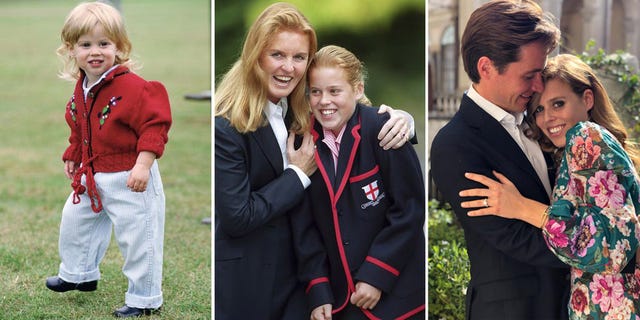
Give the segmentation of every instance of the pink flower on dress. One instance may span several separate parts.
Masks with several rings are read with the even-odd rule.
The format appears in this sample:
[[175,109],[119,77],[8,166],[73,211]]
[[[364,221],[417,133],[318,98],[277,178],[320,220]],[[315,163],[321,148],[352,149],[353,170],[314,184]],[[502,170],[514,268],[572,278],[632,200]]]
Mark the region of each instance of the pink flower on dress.
[[591,247],[595,244],[594,234],[596,233],[595,225],[592,216],[586,216],[582,221],[575,234],[573,238],[573,248],[575,253],[580,257],[584,257],[587,253],[587,249]]
[[628,287],[628,293],[632,295],[635,300],[638,300],[640,297],[640,269],[636,264],[636,268],[634,274],[625,274],[627,287]]
[[616,308],[623,303],[624,295],[623,279],[620,274],[615,275],[607,274],[606,275],[600,274],[594,274],[593,281],[588,285],[592,292],[592,299],[593,303],[598,304],[603,312],[607,312],[611,309]]
[[574,278],[581,278],[584,272],[583,270],[576,268],[571,268],[571,273]]
[[623,298],[619,305],[614,308],[609,309],[608,313],[605,315],[604,320],[622,320],[631,319],[632,314],[635,313],[634,303],[631,299]]
[[[609,251],[609,261],[606,265],[610,266],[613,272],[618,273],[624,268],[627,260],[626,254],[630,249],[629,243],[627,239],[623,239],[616,242],[615,247]],[[605,238],[603,238],[603,246],[604,248]]]
[[545,227],[546,232],[547,236],[547,240],[552,247],[561,248],[567,247],[569,240],[567,234],[564,233],[566,226],[564,221],[552,219],[550,218],[547,223]]
[[579,136],[574,139],[574,144],[571,148],[571,152],[573,155],[573,157],[571,165],[577,170],[588,168],[592,167],[593,163],[597,160],[600,155],[601,146],[594,145],[591,137],[587,137],[586,140]]
[[585,191],[586,178],[582,176],[576,175],[572,175],[569,180],[568,187],[568,194],[575,196],[581,199],[584,199]]
[[617,177],[613,171],[609,170],[605,171],[598,171],[588,180],[589,186],[589,195],[594,197],[597,206],[603,208],[608,206],[615,209],[618,209],[623,207],[625,199],[625,192],[623,186],[618,183]]
[[587,315],[590,313],[588,292],[588,288],[583,284],[576,284],[572,289],[570,300],[570,308],[578,315]]

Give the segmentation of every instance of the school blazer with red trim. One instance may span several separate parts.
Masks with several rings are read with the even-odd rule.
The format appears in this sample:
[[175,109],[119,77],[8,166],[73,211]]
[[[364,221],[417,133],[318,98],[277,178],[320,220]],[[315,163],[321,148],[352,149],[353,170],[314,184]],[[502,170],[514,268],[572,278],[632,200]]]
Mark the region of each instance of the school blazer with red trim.
[[[354,114],[348,122],[340,146],[337,176],[334,172],[331,152],[322,141],[323,133],[320,124],[314,120],[312,131],[317,148],[316,157],[318,169],[311,177],[312,182],[295,220],[300,258],[301,276],[307,287],[307,294],[311,309],[326,303],[333,303],[334,312],[340,312],[347,304],[357,282],[362,281],[381,289],[382,297],[373,310],[361,310],[371,319],[393,319],[423,311],[425,304],[425,242],[424,233],[425,211],[424,182],[419,160],[411,143],[396,150],[383,150],[379,145],[377,135],[389,115],[377,115],[377,108],[357,104]],[[320,232],[321,239],[314,235],[315,230]],[[308,218],[313,220],[300,223]]]

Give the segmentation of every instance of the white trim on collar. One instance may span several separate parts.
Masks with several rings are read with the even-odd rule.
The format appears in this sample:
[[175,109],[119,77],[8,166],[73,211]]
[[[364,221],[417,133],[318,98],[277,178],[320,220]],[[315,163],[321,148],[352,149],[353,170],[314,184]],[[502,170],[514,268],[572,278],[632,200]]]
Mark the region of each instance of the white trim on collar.
[[474,88],[472,83],[469,88],[466,94],[472,100],[481,108],[499,122],[504,123],[515,123],[516,125],[520,125],[524,118],[524,112],[512,114],[508,112],[503,109],[480,95]]
[[91,89],[92,88],[99,83],[112,71],[116,69],[119,65],[120,64],[116,64],[102,74],[100,78],[92,85],[88,87],[86,86],[88,77],[87,79],[86,75],[83,81],[82,86],[85,98],[86,99],[88,93]]

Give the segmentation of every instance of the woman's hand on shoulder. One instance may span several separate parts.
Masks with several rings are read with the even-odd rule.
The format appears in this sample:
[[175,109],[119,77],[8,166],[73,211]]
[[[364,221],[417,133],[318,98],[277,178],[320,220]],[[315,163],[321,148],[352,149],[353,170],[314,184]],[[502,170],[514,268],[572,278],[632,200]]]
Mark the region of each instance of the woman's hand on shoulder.
[[498,181],[477,173],[465,173],[465,177],[470,180],[477,182],[487,187],[487,188],[466,189],[459,192],[459,197],[481,197],[480,199],[464,201],[460,204],[462,208],[480,208],[468,211],[468,216],[476,216],[495,215],[506,218],[518,218],[517,213],[519,210],[518,204],[522,203],[525,198],[520,193],[512,182],[503,175],[497,172],[493,171],[494,175],[498,178]]
[[396,149],[404,145],[414,134],[412,131],[414,120],[410,114],[402,110],[396,110],[389,106],[382,104],[377,112],[380,114],[387,112],[390,114],[390,118],[381,129],[378,135],[378,139],[380,140],[380,146],[387,150],[391,148]]
[[481,199],[465,201],[460,204],[462,208],[481,208],[468,211],[467,214],[473,217],[477,216],[494,215],[505,218],[521,220],[539,228],[544,227],[545,220],[550,207],[546,204],[522,196],[514,184],[505,176],[495,171],[492,173],[499,179],[497,181],[483,175],[472,173],[465,173],[465,177],[470,180],[477,182],[488,188],[480,188],[463,190],[459,192],[459,196],[464,197],[479,197]]

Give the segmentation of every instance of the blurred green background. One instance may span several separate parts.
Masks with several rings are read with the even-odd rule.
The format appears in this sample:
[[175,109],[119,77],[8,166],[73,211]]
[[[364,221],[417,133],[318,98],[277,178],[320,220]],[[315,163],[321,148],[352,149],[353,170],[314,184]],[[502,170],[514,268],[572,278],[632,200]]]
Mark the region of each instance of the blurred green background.
[[[286,1],[295,5],[309,20],[316,30],[319,48],[331,44],[342,46],[353,52],[365,65],[368,71],[368,81],[365,88],[366,93],[374,105],[385,104],[408,111],[414,116],[419,137],[419,144],[415,146],[424,166],[426,137],[424,132],[425,122],[425,0],[292,0]],[[246,32],[259,13],[270,4],[278,1],[258,0],[249,1],[215,0],[215,64],[214,68],[215,79],[219,79],[239,57]]]
[[[116,245],[113,241],[101,266],[102,277],[97,291],[88,293],[72,292],[61,294],[50,291],[44,286],[45,277],[57,274],[59,261],[57,244],[61,210],[72,188],[63,173],[62,153],[68,144],[69,129],[64,120],[65,105],[72,93],[74,84],[57,78],[57,73],[61,65],[55,53],[60,43],[60,30],[69,11],[81,1],[74,0],[0,0],[0,28],[3,42],[0,63],[0,295],[0,319],[113,319],[112,312],[123,304],[127,282],[121,271],[122,258]],[[138,73],[146,79],[162,81],[168,90],[172,106],[173,124],[164,156],[159,161],[167,200],[163,291],[165,300],[161,317],[165,319],[207,319],[211,317],[211,227],[200,223],[202,218],[211,214],[211,102],[185,100],[184,95],[211,88],[211,2],[207,0],[121,0],[121,6],[133,48],[134,57],[144,65]]]

